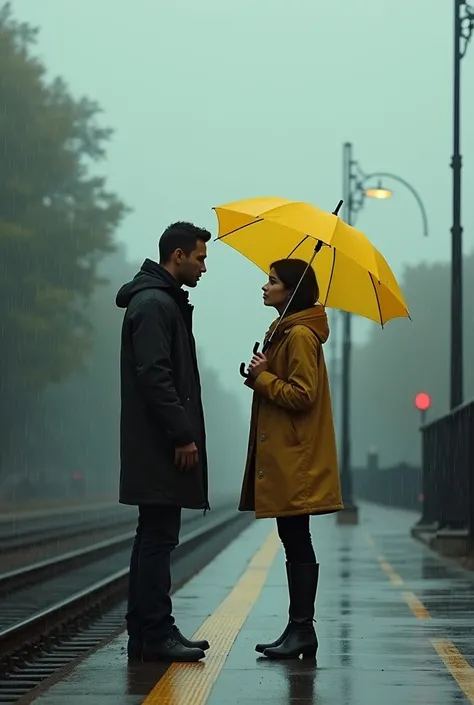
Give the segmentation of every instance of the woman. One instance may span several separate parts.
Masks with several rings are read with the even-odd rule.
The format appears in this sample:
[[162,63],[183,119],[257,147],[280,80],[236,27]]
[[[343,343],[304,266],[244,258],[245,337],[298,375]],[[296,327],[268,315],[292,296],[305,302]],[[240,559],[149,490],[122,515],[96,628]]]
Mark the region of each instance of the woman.
[[[266,355],[259,353],[253,356],[248,369],[249,377],[245,383],[254,390],[248,454],[239,509],[243,511],[255,511],[256,518],[276,517],[278,533],[285,551],[289,598],[289,621],[282,635],[275,642],[257,645],[255,650],[270,658],[297,658],[301,655],[315,657],[318,646],[313,620],[319,570],[310,534],[310,515],[334,513],[343,509],[340,488],[329,385],[322,347],[330,334],[325,309],[317,304],[319,292],[315,274],[303,260],[285,259],[272,263],[268,282],[263,288],[264,304],[275,308],[281,316],[300,280],[304,276]],[[270,327],[266,341],[278,322],[278,318]]]

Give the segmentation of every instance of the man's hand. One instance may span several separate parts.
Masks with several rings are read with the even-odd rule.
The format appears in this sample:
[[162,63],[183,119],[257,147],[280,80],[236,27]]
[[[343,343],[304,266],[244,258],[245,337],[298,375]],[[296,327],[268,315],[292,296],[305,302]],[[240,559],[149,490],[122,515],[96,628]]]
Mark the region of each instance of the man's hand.
[[249,375],[252,379],[256,379],[260,373],[268,369],[268,362],[266,357],[263,353],[259,352],[253,356],[249,366],[248,371]]
[[175,453],[175,464],[182,470],[187,470],[195,468],[198,464],[198,448],[194,442],[183,447],[176,448]]

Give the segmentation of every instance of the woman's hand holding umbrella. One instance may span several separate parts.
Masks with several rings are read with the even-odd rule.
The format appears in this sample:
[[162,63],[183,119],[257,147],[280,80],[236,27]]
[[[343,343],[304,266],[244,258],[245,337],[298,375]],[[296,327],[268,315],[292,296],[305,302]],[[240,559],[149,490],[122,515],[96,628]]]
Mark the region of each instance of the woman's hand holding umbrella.
[[253,355],[248,368],[248,374],[251,379],[255,379],[264,371],[268,370],[268,362],[266,356],[262,352],[258,352]]

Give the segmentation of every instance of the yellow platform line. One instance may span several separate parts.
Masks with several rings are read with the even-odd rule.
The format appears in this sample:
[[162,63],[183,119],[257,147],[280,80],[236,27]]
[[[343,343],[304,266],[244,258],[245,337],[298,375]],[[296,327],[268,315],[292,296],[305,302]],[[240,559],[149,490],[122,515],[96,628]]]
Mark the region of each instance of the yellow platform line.
[[417,597],[413,592],[406,591],[402,593],[403,597],[413,613],[416,618],[421,619],[430,619],[430,615],[428,611],[421,601]]
[[452,642],[448,640],[432,639],[431,642],[450,673],[470,702],[474,704],[474,670],[457,649]]
[[205,705],[235,640],[252,608],[257,600],[266,581],[269,571],[280,548],[280,543],[276,532],[274,528],[252,559],[247,569],[228,596],[223,601],[217,609],[202,625],[194,635],[193,639],[207,639],[212,645],[205,662],[187,664],[173,663],[141,705],[201,705]]
[[[432,639],[430,641],[443,661],[447,669],[471,703],[474,705],[474,670],[450,640]],[[403,591],[402,596],[414,615],[418,619],[430,619],[429,611],[413,592]],[[383,556],[379,556],[378,559],[381,567],[389,576],[392,581],[398,584],[403,583],[402,579],[393,569]]]
[[395,571],[389,562],[385,560],[384,556],[379,556],[378,559],[381,568],[386,574],[389,578],[392,583],[399,586],[404,584],[404,582],[400,575]]
[[[410,591],[403,591],[402,596],[416,618],[421,619],[430,619],[430,614],[424,605],[414,593]],[[405,584],[403,579],[393,568],[383,555],[377,557],[381,568],[386,574],[394,585],[400,586]]]
[[[469,701],[474,705],[474,669],[466,660],[450,640],[432,639],[430,641],[449,672]],[[429,612],[424,605],[413,592],[403,591],[402,595],[415,617],[419,619],[430,619]],[[404,584],[403,579],[393,568],[383,555],[379,555],[377,558],[381,568],[388,576],[392,583],[399,585]],[[372,536],[367,533],[366,541],[370,546],[375,546]]]

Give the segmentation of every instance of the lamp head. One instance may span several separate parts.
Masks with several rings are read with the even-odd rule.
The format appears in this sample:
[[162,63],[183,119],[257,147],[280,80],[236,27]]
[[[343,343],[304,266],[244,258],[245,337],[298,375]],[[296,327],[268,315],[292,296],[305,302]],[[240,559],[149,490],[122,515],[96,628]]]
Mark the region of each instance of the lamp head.
[[389,189],[383,187],[380,179],[376,187],[369,187],[365,189],[365,194],[367,197],[374,198],[379,200],[383,200],[391,197],[394,193]]

